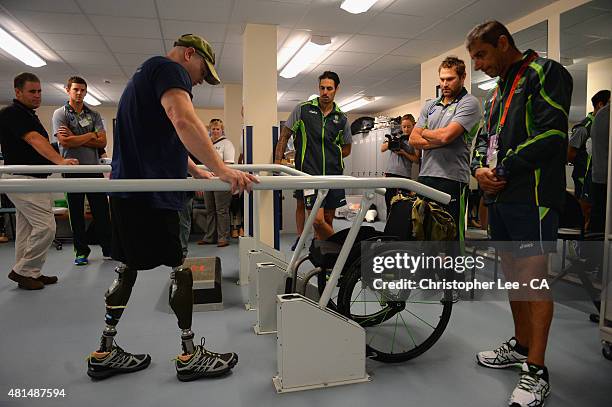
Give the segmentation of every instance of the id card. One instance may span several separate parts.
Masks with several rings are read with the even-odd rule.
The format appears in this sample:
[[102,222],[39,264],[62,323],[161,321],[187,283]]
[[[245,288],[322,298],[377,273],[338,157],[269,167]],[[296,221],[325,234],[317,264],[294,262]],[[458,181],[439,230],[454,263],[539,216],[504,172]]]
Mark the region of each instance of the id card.
[[83,116],[79,121],[79,125],[82,127],[86,127],[90,125],[91,124],[91,120],[89,116]]
[[489,168],[496,168],[497,166],[498,147],[499,139],[499,134],[494,134],[489,136],[489,141],[487,151],[487,162]]
[[315,195],[315,190],[313,189],[306,189],[302,191],[304,192],[303,193],[304,197],[311,196]]

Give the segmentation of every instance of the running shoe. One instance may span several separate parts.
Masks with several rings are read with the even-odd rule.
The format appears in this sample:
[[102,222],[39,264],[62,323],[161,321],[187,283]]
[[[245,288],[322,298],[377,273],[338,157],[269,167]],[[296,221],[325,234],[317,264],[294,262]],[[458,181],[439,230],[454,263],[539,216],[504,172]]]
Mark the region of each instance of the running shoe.
[[550,393],[550,385],[546,368],[535,366],[527,363],[523,363],[521,369],[519,382],[509,399],[509,406],[514,407],[540,407],[544,405],[546,399]]
[[519,342],[513,337],[496,349],[489,351],[485,351],[477,353],[477,363],[485,367],[502,369],[500,368],[519,367],[527,361],[527,356],[519,352],[515,348]]
[[238,355],[232,352],[221,354],[204,349],[205,339],[201,338],[201,345],[196,345],[194,353],[190,355],[179,355],[175,360],[177,374],[177,378],[181,381],[190,381],[205,377],[215,377],[223,375],[227,373],[235,366],[238,361]]
[[88,257],[84,255],[77,255],[75,258],[74,263],[75,265],[80,266],[88,265]]
[[125,351],[120,347],[115,344],[110,352],[92,352],[88,358],[88,367],[87,374],[93,379],[104,379],[117,374],[136,372],[144,369],[148,367],[151,361],[150,355],[146,354],[132,354]]

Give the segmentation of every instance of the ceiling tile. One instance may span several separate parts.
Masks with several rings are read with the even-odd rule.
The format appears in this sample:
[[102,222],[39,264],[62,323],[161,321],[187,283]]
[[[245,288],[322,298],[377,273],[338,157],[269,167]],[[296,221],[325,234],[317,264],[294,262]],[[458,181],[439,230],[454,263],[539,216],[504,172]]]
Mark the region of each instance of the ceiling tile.
[[142,38],[161,38],[158,22],[153,19],[137,18],[102,16],[91,15],[91,20],[101,34],[111,34],[114,36],[118,36]]
[[16,11],[14,14],[21,22],[31,30],[38,33],[53,33],[76,34],[86,34],[93,35],[97,34],[93,26],[80,14],[52,13],[43,13],[24,11]]
[[115,53],[115,55],[119,61],[122,66],[128,66],[139,65],[148,59],[159,54],[155,53],[146,54],[142,53]]
[[174,40],[180,37],[181,35],[191,33],[201,36],[210,42],[223,42],[225,39],[226,24],[206,23],[194,21],[162,20],[162,29],[164,34],[164,38]]
[[235,12],[231,19],[231,23],[244,23],[269,24],[279,24],[281,23],[285,26],[295,26],[300,20],[302,16],[308,7],[302,4],[288,3],[282,3],[274,1],[235,0],[238,4],[235,8]]
[[437,19],[433,18],[429,18],[387,13],[382,13],[372,19],[362,31],[362,33],[373,35],[395,37],[408,39],[416,37],[420,32]]
[[159,39],[133,38],[129,37],[104,37],[104,39],[113,52],[126,53],[156,53],[161,55],[163,52],[163,41]]
[[357,66],[348,66],[330,65],[326,63],[318,66],[315,71],[317,78],[323,71],[331,71],[336,72],[339,76],[342,83],[345,79],[350,77],[356,73],[360,68]]
[[612,12],[605,13],[601,13],[598,15],[587,20],[581,22],[567,29],[566,32],[570,34],[595,36],[605,38],[612,38]]
[[332,27],[336,32],[353,33],[366,26],[368,22],[372,17],[372,13],[351,14],[339,8],[337,2],[327,2],[325,3],[318,3],[318,7],[311,7],[299,22],[297,28],[306,29],[310,29],[314,31],[328,31]]
[[371,63],[374,59],[378,57],[378,54],[356,52],[352,52],[336,51],[331,56],[324,60],[324,64],[343,66],[363,67]]
[[155,10],[155,2],[150,0],[131,0],[127,1],[123,0],[76,0],[81,6],[84,12],[91,15],[102,15],[122,17],[158,18]]
[[448,50],[449,46],[448,42],[425,39],[413,39],[391,52],[392,55],[411,56],[418,57],[422,61],[427,60]]
[[396,1],[385,11],[389,13],[398,13],[416,16],[427,17],[431,19],[441,19],[452,13],[453,10],[456,10],[476,1],[472,0],[428,0],[426,1]]
[[[83,63],[75,63],[71,64],[78,72],[87,75],[92,75],[96,77],[102,78],[106,78],[108,76],[115,76],[119,77],[124,75],[124,71],[117,65],[112,65],[108,64],[104,65],[89,64]],[[126,74],[130,72],[126,70]]]
[[203,21],[207,22],[226,23],[229,21],[233,1],[221,0],[156,0],[161,19],[180,20]]
[[68,63],[98,65],[116,65],[116,62],[111,53],[105,52],[81,51],[58,51],[57,53]]
[[52,1],[44,0],[3,0],[1,5],[11,12],[18,10],[59,13],[80,13],[80,10],[74,0],[56,0]]
[[340,51],[371,53],[383,54],[387,53],[403,44],[407,40],[403,39],[384,37],[360,35],[356,35],[345,43],[340,49]]
[[40,36],[48,46],[55,51],[91,51],[104,52],[108,50],[105,44],[98,35],[82,35],[60,34],[54,34],[48,33]]

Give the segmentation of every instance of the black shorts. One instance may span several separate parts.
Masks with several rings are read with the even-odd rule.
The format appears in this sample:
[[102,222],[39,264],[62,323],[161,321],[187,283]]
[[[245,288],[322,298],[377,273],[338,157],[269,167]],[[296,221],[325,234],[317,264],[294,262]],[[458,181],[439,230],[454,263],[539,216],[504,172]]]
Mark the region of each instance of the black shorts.
[[129,267],[138,270],[147,270],[163,265],[174,267],[181,265],[183,261],[183,254],[180,240],[178,211],[150,207],[146,201],[138,199],[111,197],[110,201],[112,224],[112,258],[123,263]]
[[489,206],[488,218],[491,238],[494,242],[509,241],[514,242],[508,248],[517,257],[531,257],[556,252],[557,238],[559,223],[559,213],[553,209],[538,207],[532,204],[516,203],[494,203]]
[[[346,205],[345,190],[343,189],[330,189],[328,193],[323,201],[321,208],[326,209],[335,209]],[[311,210],[313,207],[319,190],[310,190],[309,192],[315,191],[312,195],[304,196],[303,190],[295,190],[293,196],[297,199],[303,199],[306,209]]]

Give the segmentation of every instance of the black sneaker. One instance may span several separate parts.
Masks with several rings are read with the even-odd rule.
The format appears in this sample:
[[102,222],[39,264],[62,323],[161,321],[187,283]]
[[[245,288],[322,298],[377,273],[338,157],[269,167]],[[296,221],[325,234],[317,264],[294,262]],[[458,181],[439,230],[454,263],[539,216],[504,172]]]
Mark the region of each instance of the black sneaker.
[[209,351],[204,348],[204,338],[202,338],[201,345],[196,345],[194,353],[188,358],[185,357],[188,355],[179,355],[175,360],[175,364],[177,372],[177,378],[181,381],[190,381],[205,377],[215,377],[223,375],[229,372],[238,362],[238,355],[232,352],[222,354]]
[[92,352],[88,358],[88,367],[87,374],[93,379],[104,379],[117,374],[135,372],[147,368],[152,360],[149,354],[133,354],[126,352],[121,348],[115,344],[110,352]]

